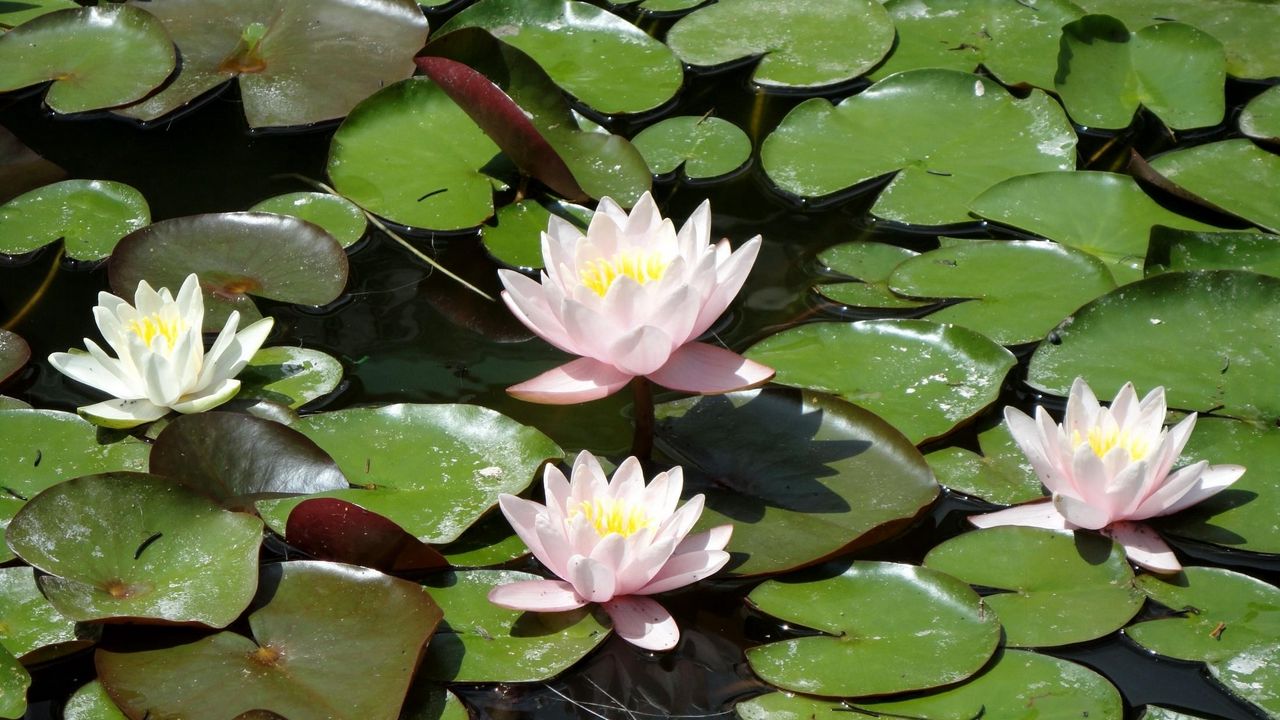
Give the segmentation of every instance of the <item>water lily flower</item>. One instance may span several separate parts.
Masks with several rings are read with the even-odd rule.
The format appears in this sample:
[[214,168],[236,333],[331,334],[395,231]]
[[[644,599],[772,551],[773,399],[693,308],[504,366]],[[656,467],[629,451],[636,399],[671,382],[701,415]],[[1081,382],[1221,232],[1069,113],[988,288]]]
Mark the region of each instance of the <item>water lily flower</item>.
[[560,579],[520,581],[496,587],[488,595],[490,601],[505,608],[529,611],[567,611],[598,602],[612,620],[615,632],[628,641],[648,650],[668,650],[679,640],[679,631],[671,615],[649,595],[688,585],[715,573],[730,560],[725,550],[732,533],[732,525],[723,525],[693,536],[687,535],[703,511],[704,495],[697,495],[676,509],[684,482],[680,466],[657,475],[646,486],[640,462],[632,456],[621,463],[609,481],[595,456],[584,451],[574,461],[569,481],[559,469],[549,466],[544,471],[545,506],[504,493],[498,500],[502,512],[535,557]]
[[512,395],[532,402],[567,404],[599,399],[617,391],[639,375],[668,388],[693,393],[723,393],[763,384],[773,376],[773,370],[720,347],[696,341],[724,311],[743,285],[762,243],[758,235],[732,252],[727,239],[711,245],[709,202],[702,203],[677,233],[671,220],[662,218],[652,197],[645,192],[629,215],[609,198],[602,198],[585,235],[571,224],[553,215],[542,237],[543,271],[540,283],[517,272],[499,270],[504,299],[516,317],[547,342],[579,358],[508,389]]
[[1155,572],[1172,573],[1182,569],[1171,549],[1152,529],[1138,521],[1178,512],[1227,488],[1246,471],[1239,465],[1209,465],[1204,460],[1171,471],[1197,422],[1193,413],[1169,430],[1162,428],[1167,406],[1163,387],[1158,387],[1139,401],[1132,383],[1123,385],[1108,409],[1102,406],[1086,383],[1077,377],[1069,393],[1065,421],[1059,426],[1038,406],[1035,421],[1015,408],[1005,408],[1005,418],[1014,437],[1052,498],[969,518],[977,526],[1019,525],[1063,529],[1096,529],[1122,544],[1130,561]]
[[228,401],[239,391],[240,383],[234,378],[264,342],[272,326],[272,318],[263,318],[237,333],[239,313],[233,311],[208,352],[204,350],[201,327],[204,315],[203,300],[197,276],[191,273],[184,281],[175,300],[166,287],[156,291],[144,280],[137,286],[133,305],[109,293],[101,292],[93,314],[100,332],[117,357],[111,357],[91,339],[84,340],[88,353],[52,353],[48,360],[54,368],[73,379],[111,395],[116,399],[78,408],[79,413],[97,424],[115,428],[127,428],[158,419],[171,410],[183,413],[203,412]]

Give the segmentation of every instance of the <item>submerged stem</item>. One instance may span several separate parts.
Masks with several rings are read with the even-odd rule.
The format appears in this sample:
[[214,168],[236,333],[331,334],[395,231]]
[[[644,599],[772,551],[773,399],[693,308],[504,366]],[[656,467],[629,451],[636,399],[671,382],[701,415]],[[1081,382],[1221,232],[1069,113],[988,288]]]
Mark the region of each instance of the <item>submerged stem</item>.
[[65,245],[59,245],[48,270],[40,285],[21,308],[3,325],[3,329],[10,330],[19,325],[25,318],[41,301],[51,285],[56,275],[65,252]]
[[631,451],[632,455],[642,462],[648,462],[652,453],[654,428],[654,407],[652,387],[649,381],[644,376],[635,376],[631,383],[633,394],[634,431]]

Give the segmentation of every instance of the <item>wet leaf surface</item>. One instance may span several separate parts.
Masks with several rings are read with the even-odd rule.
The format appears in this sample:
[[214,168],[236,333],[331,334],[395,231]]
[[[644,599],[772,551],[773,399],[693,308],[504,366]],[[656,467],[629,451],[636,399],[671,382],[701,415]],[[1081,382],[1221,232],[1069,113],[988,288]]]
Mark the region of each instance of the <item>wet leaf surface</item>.
[[303,347],[280,346],[260,349],[237,376],[242,388],[236,397],[241,400],[257,399],[270,401],[296,409],[328,394],[338,387],[343,377],[343,366],[337,359],[320,351]]
[[887,283],[889,277],[898,265],[919,254],[908,249],[884,243],[858,241],[835,246],[824,251],[819,256],[819,260],[829,269],[849,276],[860,282],[841,282],[825,283],[815,287],[823,296],[835,302],[862,308],[907,309],[926,306],[933,301],[901,297],[890,290]]
[[102,686],[96,679],[78,688],[67,701],[63,709],[64,720],[127,720],[127,718],[111,700]]
[[981,455],[960,447],[948,447],[926,454],[925,458],[942,486],[997,504],[1010,505],[1038,499],[1044,496],[1044,489],[1025,455],[1013,440],[1006,423],[1002,423],[978,434]]
[[1151,229],[1151,245],[1147,258],[1145,271],[1148,276],[1171,271],[1210,270],[1244,270],[1280,278],[1280,236],[1253,232],[1195,232],[1160,226]]
[[250,212],[268,212],[292,216],[318,225],[335,238],[344,249],[363,238],[367,225],[367,220],[360,208],[344,198],[329,193],[313,192],[296,192],[277,196],[261,201],[250,208]]
[[672,116],[645,128],[632,140],[654,175],[671,175],[679,171],[690,180],[707,180],[730,174],[742,168],[749,162],[752,150],[751,141],[742,130],[730,122],[716,117]]
[[0,208],[0,252],[17,255],[33,251],[59,239],[64,241],[68,257],[77,260],[99,260],[110,255],[117,242],[124,236],[149,224],[151,219],[149,206],[142,194],[132,187],[121,183],[97,180],[67,180],[30,191],[11,200]]
[[1280,86],[1272,86],[1255,97],[1244,107],[1238,119],[1239,127],[1244,134],[1255,139],[1280,142]]
[[25,366],[30,358],[30,347],[22,337],[5,329],[0,329],[0,384],[2,384]]
[[1274,232],[1280,232],[1280,208],[1274,200],[1280,192],[1280,157],[1261,149],[1247,139],[1231,139],[1164,153],[1150,162],[1151,169],[1173,184],[1197,197],[1201,202],[1229,213]]
[[7,718],[24,718],[27,708],[26,695],[31,682],[31,678],[28,672],[16,658],[5,649],[0,648],[0,717]]
[[40,592],[33,569],[25,566],[0,567],[0,647],[32,666],[90,646],[96,641],[100,631],[93,628],[80,626],[60,614]]
[[363,566],[389,573],[441,569],[449,564],[437,551],[419,541],[390,520],[345,501],[335,498],[315,498],[304,500],[293,508],[288,517],[285,536],[290,545],[317,559]]
[[541,234],[546,231],[552,213],[577,225],[585,232],[586,225],[593,213],[583,206],[561,202],[540,203],[532,200],[524,200],[504,206],[498,210],[494,225],[482,226],[482,240],[486,249],[494,258],[506,265],[513,267],[535,269],[544,267],[541,247]]

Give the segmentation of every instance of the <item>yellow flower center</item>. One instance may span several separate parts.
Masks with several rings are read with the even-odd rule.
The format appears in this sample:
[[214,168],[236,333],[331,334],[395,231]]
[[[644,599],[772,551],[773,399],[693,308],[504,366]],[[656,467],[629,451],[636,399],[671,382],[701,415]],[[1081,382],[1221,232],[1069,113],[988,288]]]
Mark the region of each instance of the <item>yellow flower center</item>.
[[1089,428],[1087,439],[1081,437],[1078,431],[1073,432],[1073,443],[1077,448],[1086,441],[1098,458],[1104,457],[1110,450],[1116,447],[1122,447],[1127,450],[1131,461],[1139,461],[1150,452],[1149,442],[1145,437],[1133,437],[1127,430],[1117,429],[1111,429],[1105,430],[1098,427]]
[[172,350],[179,337],[186,329],[186,324],[180,317],[170,321],[163,319],[160,314],[156,313],[132,320],[129,324],[128,329],[141,339],[146,346],[150,347],[154,339],[159,336],[164,338],[168,350]]
[[633,250],[619,253],[608,259],[599,259],[588,261],[581,266],[579,270],[581,283],[602,297],[619,277],[626,276],[642,285],[650,281],[661,278],[669,263],[658,252],[651,250]]
[[643,507],[634,506],[614,500],[606,500],[584,501],[571,511],[570,518],[582,515],[588,519],[601,537],[614,533],[627,537],[643,529],[651,527],[652,523]]

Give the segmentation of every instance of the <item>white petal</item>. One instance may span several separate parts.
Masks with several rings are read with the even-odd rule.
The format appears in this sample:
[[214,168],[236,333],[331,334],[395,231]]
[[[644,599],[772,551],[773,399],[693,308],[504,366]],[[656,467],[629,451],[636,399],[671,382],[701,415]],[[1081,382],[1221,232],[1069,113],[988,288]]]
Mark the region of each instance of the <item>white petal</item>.
[[212,386],[184,396],[169,406],[178,413],[188,414],[206,411],[225,403],[233,398],[239,391],[241,384],[239,380],[229,379],[221,381]]
[[201,374],[201,386],[230,378],[234,378],[245,366],[265,341],[273,326],[274,318],[266,317],[255,322],[237,333],[225,351],[215,358],[206,358],[204,367]]
[[625,640],[643,649],[657,651],[669,650],[675,647],[679,640],[679,629],[671,615],[661,605],[649,598],[640,596],[623,596],[603,604],[603,608],[609,615],[613,623],[614,631]]
[[[118,398],[135,399],[137,395],[132,387],[123,382],[117,373],[93,356],[67,353],[52,353],[48,359],[51,365],[58,371],[74,380]],[[108,362],[113,360],[107,357]]]
[[1045,500],[1015,506],[996,512],[968,516],[969,522],[979,528],[985,528],[1010,525],[1036,527],[1052,529],[1071,529],[1072,525],[1058,512],[1051,501]]
[[1178,573],[1182,568],[1169,546],[1152,530],[1144,524],[1129,522],[1119,522],[1102,530],[1103,534],[1115,540],[1123,546],[1129,560],[1150,571],[1158,573]]
[[114,399],[76,409],[79,414],[95,424],[110,428],[121,429],[131,428],[141,424],[159,419],[168,413],[168,408],[157,406],[145,399],[126,400]]

